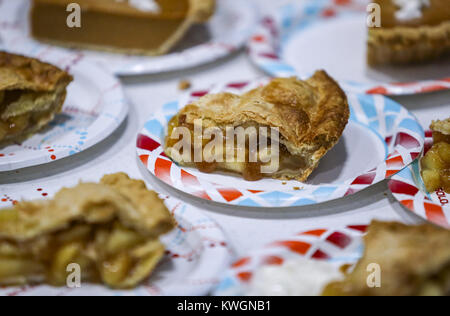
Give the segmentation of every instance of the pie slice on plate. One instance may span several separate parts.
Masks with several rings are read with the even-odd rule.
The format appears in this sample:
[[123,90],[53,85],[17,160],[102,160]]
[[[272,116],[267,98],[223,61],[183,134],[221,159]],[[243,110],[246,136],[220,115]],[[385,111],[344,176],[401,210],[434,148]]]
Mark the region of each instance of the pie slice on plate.
[[68,73],[54,66],[35,59],[25,57],[11,54],[4,52],[0,52],[0,146],[13,142],[20,142],[45,127],[61,110],[66,97],[66,88],[73,79]]
[[368,61],[369,65],[374,66],[388,64],[407,64],[432,61],[449,54],[450,52],[450,6],[448,0],[373,0],[373,3],[379,4],[381,9],[381,28],[373,27],[369,27],[368,50]]
[[[337,83],[323,71],[318,71],[310,79],[303,81],[293,78],[283,78],[273,79],[268,85],[257,88],[241,96],[229,93],[210,94],[187,106],[171,119],[165,144],[165,153],[182,166],[195,167],[204,172],[227,171],[241,174],[245,180],[255,181],[265,177],[280,179],[291,179],[305,181],[318,164],[320,160],[339,140],[349,119],[349,108],[346,96]],[[250,139],[263,140],[267,139],[254,148]],[[210,150],[217,139],[222,140],[222,145],[216,146],[214,150]],[[249,132],[239,141],[238,131]],[[206,134],[207,130],[214,131],[214,135],[208,139]],[[203,130],[205,135],[196,133],[196,128]],[[189,148],[179,146],[186,144],[186,139],[190,144]],[[187,138],[185,132],[189,132]],[[202,153],[201,158],[198,153]]]
[[113,288],[131,288],[136,286],[149,276],[164,254],[164,247],[157,238],[174,227],[174,222],[170,213],[155,192],[147,190],[144,182],[130,179],[126,174],[106,175],[99,183],[82,183],[71,189],[64,188],[51,200],[27,202],[21,202],[13,208],[0,211],[0,285],[5,286],[46,283],[57,286],[65,286],[68,275],[67,268],[69,264],[79,264],[82,279],[87,282],[103,283]]
[[75,1],[69,0],[33,0],[31,15],[31,33],[36,39],[54,44],[72,47],[111,51],[120,53],[150,55],[159,55],[167,53],[182,39],[185,34],[194,24],[206,22],[213,14],[215,10],[215,0],[80,0],[75,2],[81,7],[80,27],[70,27],[67,23],[69,13],[66,9],[68,5]]
[[[362,259],[357,263],[353,271],[349,273],[343,281],[334,282],[328,285],[324,291],[324,295],[336,296],[450,296],[450,231],[427,224],[420,226],[409,226],[398,223],[384,223],[375,221],[370,226],[365,239],[365,252]],[[371,272],[367,269],[374,264],[378,265],[381,270],[380,287],[368,287],[368,281]]]
[[445,192],[450,193],[450,118],[442,121],[434,121],[431,126],[433,133],[433,141],[434,143],[432,147],[421,160],[421,165],[422,169],[421,172],[423,180],[428,192],[433,192],[439,189],[443,189]]

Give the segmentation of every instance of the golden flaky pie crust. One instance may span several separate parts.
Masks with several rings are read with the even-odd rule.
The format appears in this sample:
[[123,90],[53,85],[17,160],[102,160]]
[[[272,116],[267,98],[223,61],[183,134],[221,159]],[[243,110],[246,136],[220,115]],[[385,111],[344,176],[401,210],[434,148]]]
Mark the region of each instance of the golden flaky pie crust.
[[173,228],[173,219],[163,202],[154,191],[149,191],[143,181],[130,179],[126,174],[119,173],[104,176],[99,183],[81,183],[73,188],[64,188],[58,192],[52,200],[47,200],[18,203],[13,209],[17,217],[12,221],[0,221],[0,239],[9,239],[21,242],[26,242],[43,235],[65,229],[75,222],[82,222],[93,224],[108,222],[117,218],[125,226],[151,238],[157,237]]
[[[187,124],[193,124],[196,119],[202,119],[204,128],[215,126],[223,129],[228,126],[233,127],[251,125],[278,128],[281,136],[280,142],[285,146],[291,155],[298,155],[306,158],[306,166],[292,174],[273,174],[272,177],[279,179],[295,179],[304,182],[318,165],[319,161],[339,140],[349,120],[349,108],[346,95],[335,81],[324,71],[318,71],[312,77],[305,81],[294,78],[280,78],[274,79],[267,85],[253,90],[241,96],[229,93],[210,94],[187,106],[178,113],[175,119],[185,115]],[[166,141],[166,153],[172,158],[171,151]]]
[[[32,15],[31,13],[32,34],[37,39],[51,44],[75,48],[98,50],[116,53],[154,56],[168,53],[184,36],[193,25],[207,22],[216,11],[216,0],[186,0],[189,8],[185,11],[176,9],[178,0],[156,0],[162,8],[162,12],[151,12],[141,11],[124,2],[119,2],[112,0],[80,0],[76,2],[83,8],[88,8],[89,12],[95,12],[96,18],[88,23],[92,28],[84,28],[81,32],[96,32],[95,37],[87,36],[89,41],[71,39],[71,31],[63,28],[59,29],[64,35],[57,38],[42,31],[36,32],[43,20],[52,17],[48,16],[42,17],[38,8],[43,7],[45,14],[56,14],[58,21],[67,17],[66,6],[74,1],[68,0],[33,0]],[[165,39],[159,46],[150,48],[141,46],[131,47],[126,47],[119,45],[107,44],[104,39],[116,43],[135,35],[151,37],[157,37],[161,35]],[[105,23],[113,28],[120,23],[131,24],[134,34],[120,33],[122,29],[118,29],[114,32],[99,33],[92,29],[95,23]],[[164,31],[165,24],[155,25],[151,30],[147,24],[143,29],[142,24],[137,21],[146,21],[152,21],[156,23],[160,21],[181,21],[176,29],[169,32]],[[98,42],[93,42],[91,38],[97,38]],[[52,35],[56,30],[51,30]]]
[[48,283],[56,285],[64,285],[66,275],[64,263],[78,263],[82,266],[83,280],[91,282],[102,282],[114,288],[128,288],[136,286],[148,276],[164,254],[164,247],[157,238],[172,229],[175,223],[169,211],[155,192],[147,189],[143,181],[130,179],[126,174],[119,173],[104,176],[99,183],[81,183],[73,188],[64,188],[51,200],[20,202],[11,209],[0,210],[0,285],[13,285],[31,283]]
[[[2,97],[0,99],[0,123],[2,123],[0,134],[0,145],[4,143],[13,141],[18,142],[43,128],[53,119],[55,115],[61,111],[66,95],[66,88],[73,79],[71,75],[55,66],[40,61],[35,59],[0,51],[0,93]],[[10,104],[4,104],[4,100],[9,91],[16,93],[18,98],[13,110]],[[24,124],[24,128],[15,130],[11,132],[10,128],[16,128],[17,120],[21,119],[26,120],[28,124]]]
[[[353,271],[347,275],[343,281],[330,283],[325,290],[323,295],[354,296],[406,296],[429,295],[450,295],[450,231],[427,224],[419,226],[409,226],[399,223],[380,222],[374,221],[369,227],[368,232],[364,239],[365,243],[365,249],[363,257],[356,265]],[[381,288],[370,288],[367,284],[367,279],[369,275],[367,271],[368,266],[375,263],[381,267]]]
[[403,22],[396,20],[394,14],[397,9],[391,0],[377,0],[373,2],[380,4],[382,12],[381,20],[382,24],[382,28],[377,28],[373,27],[369,28],[368,45],[368,64],[374,66],[388,64],[407,64],[431,61],[450,54],[450,7],[447,0],[431,0],[431,7],[424,7],[422,18],[415,19]]
[[448,118],[444,120],[439,120],[433,121],[430,127],[433,132],[437,132],[441,133],[445,135],[449,135],[450,137],[450,118]]

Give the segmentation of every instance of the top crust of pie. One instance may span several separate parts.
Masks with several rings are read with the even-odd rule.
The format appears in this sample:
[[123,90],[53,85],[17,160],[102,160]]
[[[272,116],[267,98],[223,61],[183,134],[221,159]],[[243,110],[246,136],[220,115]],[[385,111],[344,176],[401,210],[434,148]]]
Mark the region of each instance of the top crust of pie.
[[39,60],[5,52],[0,52],[0,91],[5,90],[27,90],[49,92],[54,91],[58,85],[63,82],[68,83],[74,79],[66,72],[53,65],[39,61]]
[[349,119],[349,109],[347,97],[338,84],[324,71],[317,71],[310,79],[303,81],[293,78],[280,78],[274,79],[267,85],[253,90],[241,96],[229,93],[210,94],[203,97],[181,110],[178,116],[185,115],[187,123],[193,124],[196,119],[203,119],[203,127],[219,126],[217,127],[255,125],[278,128],[282,137],[280,141],[288,149],[291,154],[309,157],[308,168],[296,179],[303,182],[316,167],[320,159],[337,143],[343,132]]
[[147,189],[143,181],[131,179],[124,173],[103,176],[99,184],[93,183],[80,183],[76,188],[65,188],[56,194],[54,199],[47,201],[22,202],[15,206],[17,216],[14,220],[0,221],[0,238],[24,242],[46,234],[67,228],[74,223],[81,222],[92,224],[98,224],[110,222],[118,218],[123,225],[140,233],[149,238],[154,238],[173,229],[174,223],[169,211],[155,192]]
[[434,131],[439,132],[445,135],[450,135],[450,118],[448,118],[446,119],[441,121],[439,120],[433,121],[430,127]]

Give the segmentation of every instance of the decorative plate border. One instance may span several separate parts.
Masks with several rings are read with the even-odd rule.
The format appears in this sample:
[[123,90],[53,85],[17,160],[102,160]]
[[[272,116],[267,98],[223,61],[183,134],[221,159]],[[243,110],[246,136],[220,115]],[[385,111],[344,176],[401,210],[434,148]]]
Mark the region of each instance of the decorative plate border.
[[[175,199],[165,196],[165,202],[175,218],[177,225],[175,231],[162,238],[168,249],[165,257],[159,265],[163,265],[169,261],[173,262],[173,269],[180,270],[176,273],[183,278],[166,280],[163,273],[152,283],[152,279],[135,289],[126,291],[122,290],[114,290],[98,285],[84,284],[78,289],[72,289],[64,287],[58,288],[47,286],[29,286],[18,288],[0,288],[0,296],[40,295],[45,296],[76,296],[81,295],[112,296],[199,296],[208,294],[220,283],[220,277],[231,261],[232,253],[227,240],[222,230],[216,222],[204,215],[204,213],[192,206]],[[39,188],[41,191],[20,193],[22,197],[26,195],[32,197],[39,196],[42,191],[48,191],[48,188]],[[16,196],[15,192],[3,192],[7,196]],[[0,204],[2,207],[18,203],[12,200],[6,205]],[[189,272],[183,275],[183,271]]]
[[395,174],[411,163],[420,155],[424,144],[424,131],[413,115],[400,105],[392,100],[380,95],[349,95],[351,110],[350,120],[377,132],[386,144],[388,154],[386,160],[378,166],[360,175],[341,184],[325,185],[307,185],[301,190],[282,190],[265,191],[258,188],[241,188],[226,186],[199,178],[172,162],[165,154],[162,146],[168,121],[185,105],[209,93],[224,91],[240,94],[262,84],[267,83],[268,79],[263,79],[250,82],[236,82],[214,86],[209,89],[194,91],[185,95],[178,101],[168,103],[150,117],[137,137],[137,154],[144,166],[156,177],[172,187],[196,197],[225,204],[249,207],[293,207],[314,204],[336,199],[356,193]]
[[362,240],[362,238],[367,228],[367,225],[354,225],[341,228],[333,229],[316,229],[300,233],[287,239],[275,241],[258,250],[251,252],[250,255],[242,258],[233,263],[226,273],[220,284],[215,290],[213,294],[217,296],[242,296],[247,294],[247,289],[255,272],[263,266],[270,265],[281,265],[285,262],[291,260],[301,257],[316,260],[324,260],[340,266],[346,264],[352,264],[358,261],[362,254],[364,246]]
[[[115,131],[125,119],[128,113],[128,102],[125,96],[120,81],[96,64],[90,62],[80,54],[70,54],[55,50],[40,48],[30,48],[30,50],[20,53],[54,64],[59,67],[74,75],[84,76],[95,81],[95,87],[98,92],[98,101],[92,109],[85,111],[79,108],[70,107],[66,102],[60,115],[48,125],[52,128],[52,135],[64,134],[65,140],[69,143],[48,141],[49,133],[35,135],[20,145],[20,151],[13,149],[16,145],[0,148],[0,172],[7,171],[49,163],[58,160],[77,154],[101,142]],[[57,118],[68,115],[80,122],[93,120],[87,127],[67,126],[64,119],[60,120]],[[39,142],[36,142],[36,137],[40,137]]]
[[49,47],[63,51],[75,53],[81,53],[92,60],[100,63],[103,67],[120,76],[128,76],[148,74],[154,74],[179,70],[195,67],[223,58],[244,46],[258,21],[257,11],[251,2],[236,0],[219,0],[218,7],[218,12],[225,12],[227,16],[221,16],[220,20],[229,19],[220,23],[235,26],[233,33],[209,42],[186,49],[180,52],[176,52],[161,56],[150,57],[79,50],[71,50],[49,46],[30,39],[22,21],[13,20],[18,16],[17,12],[26,6],[25,0],[6,1],[0,1],[0,37],[9,49],[13,48],[19,50],[24,44],[38,46]]
[[[416,161],[396,175],[389,181],[389,188],[393,195],[402,205],[415,214],[428,221],[445,228],[450,229],[450,195],[446,194],[443,190],[439,190],[430,194],[426,189],[420,173],[420,159]],[[433,143],[432,132],[427,130],[426,137],[425,153],[430,149]]]
[[[272,76],[283,77],[298,75],[294,68],[285,62],[280,55],[280,49],[283,41],[287,39],[289,34],[292,30],[300,25],[304,28],[321,19],[329,19],[341,14],[348,14],[349,11],[354,12],[366,12],[367,0],[310,0],[297,4],[291,4],[284,7],[278,11],[264,18],[251,38],[248,44],[248,53],[252,62]],[[395,95],[404,95],[424,93],[450,89],[450,77],[436,80],[382,84],[369,84],[353,82],[340,82],[344,89],[353,93],[372,94]]]

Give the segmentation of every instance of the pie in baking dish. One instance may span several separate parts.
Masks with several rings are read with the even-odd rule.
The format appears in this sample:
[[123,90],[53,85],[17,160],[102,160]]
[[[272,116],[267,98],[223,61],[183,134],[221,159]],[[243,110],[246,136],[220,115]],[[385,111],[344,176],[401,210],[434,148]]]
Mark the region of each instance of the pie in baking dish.
[[20,142],[32,134],[37,132],[47,125],[61,109],[66,96],[66,88],[73,79],[68,73],[52,65],[41,62],[39,60],[25,57],[4,52],[0,52],[0,146],[4,145],[11,142]]
[[373,2],[379,4],[381,9],[381,28],[373,27],[369,27],[368,48],[368,63],[373,66],[388,64],[408,64],[421,62],[425,62],[437,59],[450,53],[450,6],[448,0],[373,0]]
[[[293,179],[304,182],[318,165],[320,159],[338,142],[349,119],[349,109],[347,97],[336,82],[323,71],[319,71],[306,81],[295,78],[282,78],[274,79],[268,84],[255,89],[241,96],[229,93],[210,94],[187,106],[171,119],[165,143],[165,153],[180,165],[195,167],[204,172],[227,171],[241,174],[245,180],[255,181],[265,177],[271,177],[277,179]],[[200,122],[202,130],[212,129],[218,131],[220,136],[224,134],[223,147],[212,150],[214,159],[207,155],[207,149],[210,144],[206,137],[199,140],[204,154],[200,160],[195,152],[196,122]],[[234,130],[252,128],[258,139],[262,136],[260,131],[266,129],[264,136],[267,138],[266,146],[250,147],[250,134],[246,135],[245,141],[238,145],[235,136],[229,137],[228,130]],[[189,153],[178,146],[183,140],[179,131],[190,130],[188,139],[193,141]],[[278,159],[262,159],[271,154],[277,151]],[[273,138],[273,130],[277,130],[277,139]],[[240,153],[244,159],[237,159]]]
[[[365,250],[362,258],[351,272],[347,275],[343,281],[333,282],[326,287],[323,294],[331,296],[450,296],[450,231],[427,224],[420,226],[409,226],[399,223],[388,223],[375,221],[370,226],[365,239]],[[379,265],[381,272],[381,287],[369,287],[367,281],[370,274],[368,267],[374,263]]]
[[450,118],[442,121],[435,121],[430,125],[433,132],[433,141],[434,143],[432,147],[421,160],[422,173],[422,178],[426,187],[428,192],[433,192],[442,188],[445,192],[450,193]]
[[113,288],[133,288],[148,277],[164,254],[164,247],[158,239],[160,235],[170,231],[175,225],[170,213],[155,192],[147,190],[144,182],[130,179],[127,175],[120,173],[105,176],[99,183],[82,183],[71,189],[63,188],[52,200],[27,202],[21,202],[13,208],[0,211],[0,285],[5,286],[46,283],[57,286],[64,286],[69,273],[66,269],[70,263],[80,265],[81,279],[86,282],[103,283]]
[[215,10],[215,0],[79,0],[75,2],[81,7],[81,27],[68,27],[67,20],[70,12],[66,11],[67,6],[75,1],[70,0],[33,0],[31,15],[31,33],[36,39],[58,45],[80,48],[92,49],[131,54],[152,55],[164,54],[171,50],[194,24],[206,22],[213,14]]

